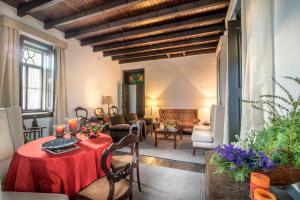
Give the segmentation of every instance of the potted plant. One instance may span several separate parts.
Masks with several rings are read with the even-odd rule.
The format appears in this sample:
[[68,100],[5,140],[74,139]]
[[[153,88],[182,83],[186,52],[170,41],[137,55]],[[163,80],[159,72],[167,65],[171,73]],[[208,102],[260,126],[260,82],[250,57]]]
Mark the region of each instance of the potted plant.
[[[265,122],[265,126],[262,130],[252,132],[248,137],[243,140],[238,137],[237,136],[238,142],[228,145],[217,147],[211,161],[217,168],[216,174],[227,173],[237,181],[243,181],[248,178],[251,172],[258,171],[269,176],[271,180],[271,185],[288,185],[300,181],[300,95],[295,97],[283,86],[274,79],[275,84],[286,94],[286,97],[274,95],[260,95],[261,101],[244,101],[245,103],[249,103],[252,107],[268,112],[271,116],[270,123]],[[300,85],[300,78],[286,77],[284,78],[291,80]]]

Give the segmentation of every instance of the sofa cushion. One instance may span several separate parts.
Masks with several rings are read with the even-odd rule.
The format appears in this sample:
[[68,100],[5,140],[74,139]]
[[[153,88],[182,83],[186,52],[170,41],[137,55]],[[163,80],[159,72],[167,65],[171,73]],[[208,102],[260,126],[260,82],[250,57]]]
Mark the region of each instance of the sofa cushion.
[[202,130],[211,131],[212,130],[211,126],[197,125],[199,126],[194,126],[194,130],[198,131],[196,130]]
[[195,128],[192,134],[192,141],[195,142],[208,142],[212,143],[213,141],[213,135],[211,131],[199,130],[195,130]]

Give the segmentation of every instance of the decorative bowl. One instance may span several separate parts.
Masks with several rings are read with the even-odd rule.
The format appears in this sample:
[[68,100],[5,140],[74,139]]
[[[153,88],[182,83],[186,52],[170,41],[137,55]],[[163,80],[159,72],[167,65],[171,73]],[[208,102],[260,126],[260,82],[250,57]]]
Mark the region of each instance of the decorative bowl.
[[66,148],[71,146],[77,143],[78,141],[78,139],[74,138],[68,138],[70,139],[64,138],[56,138],[58,139],[51,140],[46,142],[41,145],[42,148],[45,149],[51,150],[60,149]]

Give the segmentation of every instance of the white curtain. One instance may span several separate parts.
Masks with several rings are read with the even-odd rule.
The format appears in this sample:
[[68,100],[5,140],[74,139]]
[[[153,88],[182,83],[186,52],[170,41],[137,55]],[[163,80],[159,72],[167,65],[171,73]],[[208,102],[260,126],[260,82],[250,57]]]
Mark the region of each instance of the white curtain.
[[19,41],[20,35],[19,31],[13,28],[5,26],[0,26],[0,107],[4,107],[19,106]]
[[[242,54],[243,60],[243,85],[242,89],[243,91],[242,98],[245,100],[260,100],[259,96],[263,94],[273,94],[273,86],[272,82],[273,70],[273,7],[273,0],[242,0],[241,8],[242,28],[242,46],[243,50]],[[247,136],[251,130],[258,130],[262,128],[267,116],[261,111],[254,109],[248,104],[243,103],[242,110],[241,133],[241,137],[243,138]]]
[[224,106],[225,104],[224,119],[224,129],[223,144],[228,144],[229,142],[229,111],[228,107],[229,103],[229,95],[228,78],[228,59],[227,61],[228,55],[228,37],[227,32],[224,36],[223,44],[224,52],[224,56],[226,63],[225,62],[226,73],[226,77],[225,86],[226,84],[225,91],[225,99]]
[[57,124],[64,123],[65,119],[64,118],[68,116],[67,105],[67,93],[66,72],[66,66],[65,53],[65,49],[57,46],[56,49],[56,80],[55,87],[56,85],[55,96],[55,100],[54,119],[54,123]]

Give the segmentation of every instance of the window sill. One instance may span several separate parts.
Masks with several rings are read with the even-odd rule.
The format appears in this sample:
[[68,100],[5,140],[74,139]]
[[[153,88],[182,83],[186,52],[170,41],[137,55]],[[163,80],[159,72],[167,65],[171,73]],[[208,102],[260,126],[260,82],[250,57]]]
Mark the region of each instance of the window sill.
[[39,118],[48,118],[53,117],[53,112],[23,112],[22,115],[23,119],[33,119],[34,117]]

